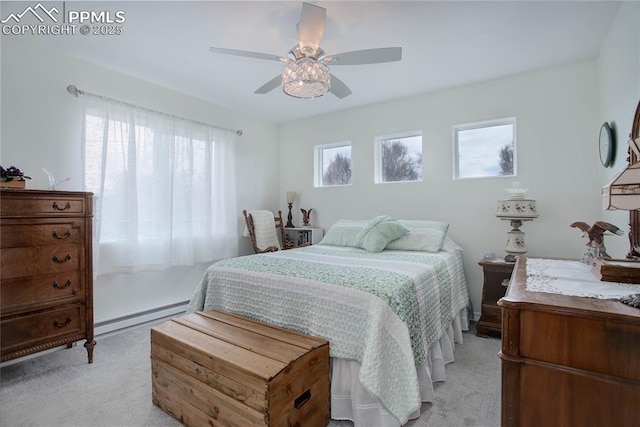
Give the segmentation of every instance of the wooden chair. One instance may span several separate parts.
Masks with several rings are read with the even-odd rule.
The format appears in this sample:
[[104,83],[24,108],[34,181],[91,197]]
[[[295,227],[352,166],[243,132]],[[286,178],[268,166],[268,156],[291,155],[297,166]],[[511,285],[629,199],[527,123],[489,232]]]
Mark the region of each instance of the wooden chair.
[[[248,212],[243,209],[246,227],[245,231],[250,238],[255,254],[277,251],[283,249],[285,245],[285,238],[284,225],[281,211],[278,211],[278,216],[274,216],[270,211],[259,210]],[[281,240],[278,241],[277,231],[279,230]],[[269,221],[272,217],[273,222]]]

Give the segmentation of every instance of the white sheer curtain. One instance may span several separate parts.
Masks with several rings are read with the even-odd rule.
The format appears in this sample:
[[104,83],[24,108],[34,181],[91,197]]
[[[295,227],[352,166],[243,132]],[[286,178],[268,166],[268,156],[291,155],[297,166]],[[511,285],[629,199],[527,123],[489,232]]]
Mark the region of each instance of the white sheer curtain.
[[235,132],[222,129],[95,97],[85,96],[83,131],[85,189],[96,194],[94,230],[94,274],[131,273],[139,271],[160,270],[173,266],[187,266],[237,255],[237,227],[235,169]]

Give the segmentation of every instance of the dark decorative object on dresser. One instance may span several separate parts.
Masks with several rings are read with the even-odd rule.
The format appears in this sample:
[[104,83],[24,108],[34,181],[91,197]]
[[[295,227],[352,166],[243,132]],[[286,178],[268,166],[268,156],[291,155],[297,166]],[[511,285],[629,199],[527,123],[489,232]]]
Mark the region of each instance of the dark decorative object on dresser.
[[484,277],[481,311],[481,316],[476,326],[476,335],[486,337],[493,333],[501,334],[501,309],[497,304],[498,300],[504,296],[514,267],[514,263],[510,263],[495,259],[483,259],[478,264],[483,267]]
[[0,296],[0,327],[3,334],[0,346],[1,362],[64,345],[71,347],[74,342],[84,339],[90,364],[93,360],[94,337],[93,321],[92,238],[93,193],[78,192],[2,189],[0,196],[0,261],[2,265]]

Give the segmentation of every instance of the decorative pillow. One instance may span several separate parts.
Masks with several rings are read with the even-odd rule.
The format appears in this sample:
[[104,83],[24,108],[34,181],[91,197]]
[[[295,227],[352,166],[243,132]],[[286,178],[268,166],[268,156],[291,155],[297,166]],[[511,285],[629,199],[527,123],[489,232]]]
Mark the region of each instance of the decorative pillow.
[[382,251],[388,243],[404,236],[410,231],[397,220],[389,216],[383,215],[372,219],[364,229],[359,234],[359,239],[361,243],[361,247],[370,252],[378,253]]
[[368,221],[364,220],[339,220],[332,225],[319,243],[319,244],[339,246],[361,247],[358,234],[367,226]]
[[429,252],[439,252],[442,248],[448,230],[449,224],[444,222],[425,220],[400,220],[399,222],[406,227],[409,231],[406,235],[398,239],[392,241],[384,248],[391,250],[424,251]]

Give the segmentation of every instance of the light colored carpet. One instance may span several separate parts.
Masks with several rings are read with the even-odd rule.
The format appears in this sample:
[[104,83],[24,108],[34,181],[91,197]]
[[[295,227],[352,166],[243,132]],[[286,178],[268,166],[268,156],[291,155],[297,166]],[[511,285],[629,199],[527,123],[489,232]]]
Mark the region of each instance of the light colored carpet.
[[[52,352],[34,358],[3,366],[0,370],[0,424],[4,427],[25,426],[62,427],[95,427],[180,426],[180,423],[152,404],[151,389],[149,324],[135,329],[98,338],[94,353],[94,364],[87,364],[86,351],[81,343],[71,349]],[[496,427],[500,425],[500,362],[497,354],[500,348],[500,340],[495,338],[477,338],[473,329],[464,335],[464,345],[456,345],[455,362],[447,366],[447,381],[436,384],[436,402],[423,404],[420,418],[409,422],[406,427],[456,427],[467,426]],[[332,420],[329,427],[352,427],[353,423]]]

